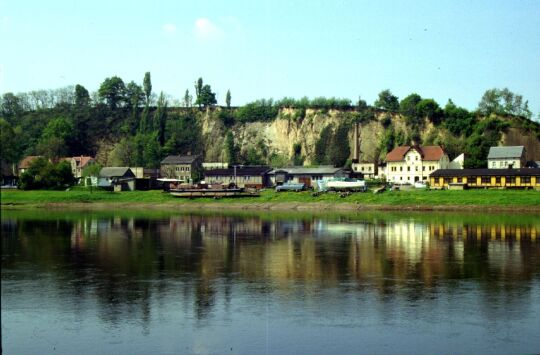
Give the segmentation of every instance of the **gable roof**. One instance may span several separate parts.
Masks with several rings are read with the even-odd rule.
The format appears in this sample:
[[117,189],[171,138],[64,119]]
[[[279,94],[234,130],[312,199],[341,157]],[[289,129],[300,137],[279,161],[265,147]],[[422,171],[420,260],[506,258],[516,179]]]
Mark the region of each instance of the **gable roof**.
[[[236,176],[259,176],[268,173],[271,169],[267,166],[244,166],[236,168]],[[229,168],[225,169],[215,169],[209,170],[204,173],[205,176],[234,176],[235,172],[235,168]]]
[[88,165],[88,163],[95,161],[95,160],[93,157],[89,156],[77,156],[71,158],[76,161],[77,167],[79,167],[83,168]]
[[425,147],[417,146],[400,146],[395,148],[387,154],[386,159],[387,162],[397,162],[405,160],[405,156],[409,150],[414,149],[419,153],[424,161],[438,161],[445,153],[441,146],[423,146]]
[[500,146],[496,147],[490,147],[489,153],[488,155],[488,159],[514,158],[520,158],[523,154],[524,150],[524,146]]
[[99,177],[105,178],[122,177],[135,177],[134,173],[133,173],[129,167],[103,167],[99,173]]
[[268,174],[273,175],[277,173],[286,173],[292,175],[315,175],[330,174],[334,174],[344,169],[341,168],[336,168],[332,166],[321,166],[315,167],[310,168],[306,167],[288,167],[271,170]]
[[161,164],[191,164],[201,156],[198,155],[170,155],[161,161]]
[[35,160],[39,158],[43,158],[43,156],[28,156],[22,159],[18,166],[19,169],[28,169],[30,166],[34,161]]

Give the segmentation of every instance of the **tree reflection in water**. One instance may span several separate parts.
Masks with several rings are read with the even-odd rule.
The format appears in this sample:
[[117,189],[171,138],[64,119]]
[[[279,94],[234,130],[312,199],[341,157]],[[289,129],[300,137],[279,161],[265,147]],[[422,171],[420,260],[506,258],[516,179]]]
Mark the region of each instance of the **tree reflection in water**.
[[[433,304],[474,289],[476,297],[482,298],[479,311],[488,319],[517,316],[526,311],[532,281],[540,275],[540,245],[537,240],[540,224],[533,216],[505,218],[500,216],[482,217],[451,215],[340,215],[327,218],[315,215],[288,216],[197,214],[161,216],[154,218],[126,215],[81,213],[63,217],[53,213],[47,218],[24,217],[13,211],[2,218],[2,281],[36,280],[48,275],[58,293],[57,298],[76,313],[86,303],[97,302],[101,321],[116,327],[128,320],[140,323],[147,334],[150,320],[173,295],[183,317],[195,319],[202,326],[213,317],[216,307],[228,314],[237,311],[230,306],[236,295],[255,300],[270,296],[291,307],[312,307],[315,314],[321,308],[340,310],[339,300],[349,297],[361,302],[373,293],[380,301],[379,308],[401,297],[412,306]],[[8,290],[2,290],[3,297],[16,297]],[[390,305],[385,311],[387,317],[393,312]]]

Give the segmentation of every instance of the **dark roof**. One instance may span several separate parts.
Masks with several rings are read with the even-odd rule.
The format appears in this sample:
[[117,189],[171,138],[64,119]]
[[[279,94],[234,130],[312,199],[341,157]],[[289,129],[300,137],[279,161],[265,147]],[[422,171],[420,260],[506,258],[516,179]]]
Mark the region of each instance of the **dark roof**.
[[342,171],[342,168],[336,168],[332,166],[305,167],[301,166],[296,166],[292,167],[286,167],[273,170],[270,173],[270,175],[273,175],[281,173],[285,173],[291,175],[332,175]]
[[519,169],[439,169],[430,174],[430,177],[447,177],[474,176],[540,176],[540,168],[523,168]]
[[[262,175],[268,173],[271,169],[267,166],[245,166],[241,167],[236,167],[236,176],[251,176]],[[226,169],[214,169],[205,171],[204,176],[234,176],[235,172],[234,173],[234,168],[228,168]]]
[[488,159],[514,158],[520,158],[523,154],[524,150],[524,146],[500,146],[496,147],[490,147],[489,153],[488,155]]
[[122,177],[135,177],[134,173],[132,171],[129,167],[103,167],[99,173],[99,177],[105,178]]
[[170,155],[161,161],[161,164],[191,164],[201,156],[198,155]]

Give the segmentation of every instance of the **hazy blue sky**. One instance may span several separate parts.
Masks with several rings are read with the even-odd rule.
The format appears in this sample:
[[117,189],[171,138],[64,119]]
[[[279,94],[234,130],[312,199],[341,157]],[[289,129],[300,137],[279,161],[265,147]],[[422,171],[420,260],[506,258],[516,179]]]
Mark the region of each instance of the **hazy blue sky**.
[[360,96],[371,104],[382,89],[388,88],[401,98],[413,92],[436,99],[443,106],[450,97],[458,104],[473,110],[486,89],[507,87],[528,99],[534,114],[540,113],[540,1],[338,1],[102,1],[0,0],[0,92],[56,88],[80,83],[93,92],[106,77],[118,75],[126,82],[133,80],[141,84],[145,71],[151,71],[154,91],[162,90],[176,98],[181,97],[187,87],[192,93],[194,81],[201,76],[218,94],[218,102],[223,103],[227,89],[231,89],[233,106],[260,98],[333,96],[350,98],[354,101]]

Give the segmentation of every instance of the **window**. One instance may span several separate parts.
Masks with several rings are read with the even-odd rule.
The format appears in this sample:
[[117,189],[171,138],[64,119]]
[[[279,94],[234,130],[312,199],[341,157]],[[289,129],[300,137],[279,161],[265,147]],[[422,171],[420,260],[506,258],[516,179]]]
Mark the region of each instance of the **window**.
[[462,177],[457,177],[457,183],[462,183],[463,180]]
[[524,184],[530,184],[531,182],[531,178],[527,176],[528,177],[521,177],[521,183]]
[[415,160],[418,161],[418,156],[417,157],[416,155]]
[[400,167],[400,171],[403,171],[403,167]]
[[422,171],[425,171],[425,166],[422,166]]
[[481,178],[482,185],[483,184],[490,184],[491,179],[489,178],[491,177],[485,177],[485,176]]
[[415,171],[418,171],[419,170],[418,167],[419,166],[415,167]]
[[500,177],[496,177],[495,182],[497,183],[495,184],[500,184],[501,182],[501,178]]
[[410,171],[410,167],[407,167],[407,171]]
[[516,178],[514,177],[506,177],[506,183],[509,184],[515,184],[516,182]]
[[452,178],[448,177],[446,177],[445,179],[444,177],[444,181],[447,185],[448,184],[452,182]]

